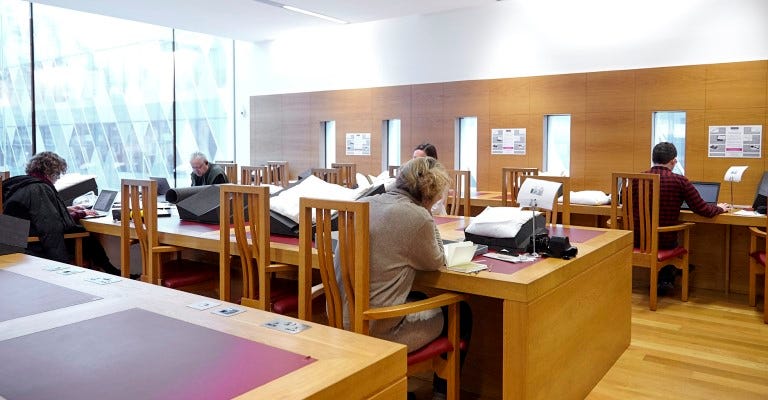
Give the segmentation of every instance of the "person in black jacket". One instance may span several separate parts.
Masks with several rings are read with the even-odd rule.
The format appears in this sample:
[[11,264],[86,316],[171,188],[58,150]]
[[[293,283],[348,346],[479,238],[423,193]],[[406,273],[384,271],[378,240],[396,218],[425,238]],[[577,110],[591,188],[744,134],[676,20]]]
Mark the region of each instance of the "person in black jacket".
[[[30,221],[29,236],[36,236],[40,238],[39,242],[28,243],[27,253],[52,260],[68,263],[73,259],[73,245],[64,239],[65,233],[85,232],[84,228],[78,224],[79,219],[93,211],[83,209],[77,206],[67,207],[53,185],[67,169],[67,162],[55,153],[47,151],[34,155],[29,161],[26,167],[26,175],[15,176],[4,182],[2,186],[4,205],[3,213]],[[112,265],[101,244],[92,237],[85,237],[83,241],[83,252],[86,259],[95,268],[111,274],[119,275],[120,271]]]
[[190,158],[190,165],[193,171],[191,174],[191,186],[199,186],[229,183],[228,179],[224,170],[221,166],[209,163],[206,156],[200,152],[194,152]]

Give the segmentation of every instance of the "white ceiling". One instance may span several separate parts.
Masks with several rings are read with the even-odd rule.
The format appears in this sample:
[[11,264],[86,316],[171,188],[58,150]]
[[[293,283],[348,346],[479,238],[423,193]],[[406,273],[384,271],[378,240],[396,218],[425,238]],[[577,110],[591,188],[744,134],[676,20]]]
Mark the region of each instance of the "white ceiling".
[[337,25],[331,22],[286,10],[266,3],[277,3],[294,6],[354,23],[360,23],[400,17],[438,13],[456,9],[486,5],[498,0],[277,0],[261,2],[257,0],[49,0],[35,0],[34,3],[45,4],[181,29],[248,41],[258,41],[274,39],[283,32],[304,28]]

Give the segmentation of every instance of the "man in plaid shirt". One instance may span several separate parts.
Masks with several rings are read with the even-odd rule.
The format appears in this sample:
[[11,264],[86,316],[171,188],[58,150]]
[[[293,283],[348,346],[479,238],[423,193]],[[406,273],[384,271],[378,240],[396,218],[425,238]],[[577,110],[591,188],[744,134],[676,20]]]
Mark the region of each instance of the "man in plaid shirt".
[[[678,224],[681,205],[685,201],[694,213],[707,217],[712,217],[725,212],[731,207],[725,203],[720,203],[716,206],[706,203],[695,188],[685,176],[676,174],[671,171],[677,163],[677,151],[674,145],[668,142],[662,142],[655,146],[652,153],[653,167],[644,173],[654,173],[660,175],[660,185],[661,189],[660,198],[659,226],[668,226]],[[677,247],[677,232],[669,232],[659,234],[659,249],[668,249]],[[663,289],[671,288],[674,280],[674,267],[665,267],[660,271],[659,282]]]

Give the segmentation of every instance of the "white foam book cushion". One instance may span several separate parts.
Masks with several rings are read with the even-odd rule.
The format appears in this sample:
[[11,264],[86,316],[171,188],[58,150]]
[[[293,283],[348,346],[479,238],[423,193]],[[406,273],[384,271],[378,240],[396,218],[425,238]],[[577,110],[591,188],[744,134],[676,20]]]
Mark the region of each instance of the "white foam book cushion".
[[495,238],[508,238],[515,237],[525,223],[532,218],[533,215],[537,215],[540,213],[517,207],[487,207],[479,215],[478,214],[464,231],[477,235]]
[[365,188],[351,189],[336,184],[328,183],[313,175],[310,175],[302,180],[300,183],[288,189],[282,190],[275,196],[270,199],[270,209],[299,223],[299,206],[301,197],[318,198],[333,200],[338,200],[349,201],[357,199],[365,190]]
[[[570,204],[593,205],[603,205],[610,204],[611,200],[611,196],[601,191],[592,190],[588,190],[584,191],[570,191]],[[562,201],[562,196],[559,200]]]

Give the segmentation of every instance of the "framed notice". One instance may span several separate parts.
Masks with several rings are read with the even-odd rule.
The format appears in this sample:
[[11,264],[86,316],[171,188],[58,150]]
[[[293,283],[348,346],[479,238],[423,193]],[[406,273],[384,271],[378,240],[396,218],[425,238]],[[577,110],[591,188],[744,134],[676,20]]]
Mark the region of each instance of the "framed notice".
[[371,143],[371,133],[346,133],[346,155],[370,155],[371,153],[370,147]]
[[491,155],[505,155],[509,154],[516,155],[526,155],[526,128],[498,128],[491,130]]
[[738,126],[709,126],[708,133],[708,157],[714,157],[745,158],[760,158],[761,154],[762,130],[762,125],[742,125]]

